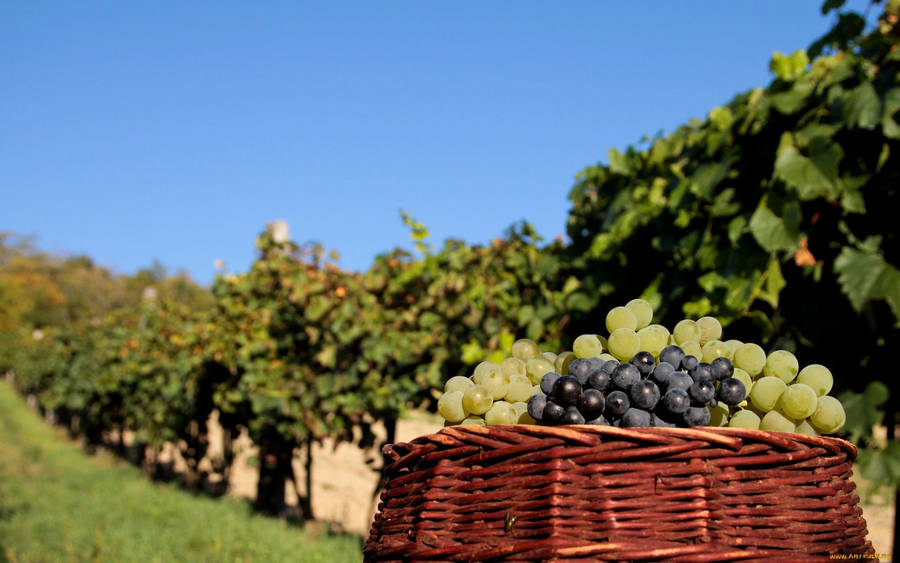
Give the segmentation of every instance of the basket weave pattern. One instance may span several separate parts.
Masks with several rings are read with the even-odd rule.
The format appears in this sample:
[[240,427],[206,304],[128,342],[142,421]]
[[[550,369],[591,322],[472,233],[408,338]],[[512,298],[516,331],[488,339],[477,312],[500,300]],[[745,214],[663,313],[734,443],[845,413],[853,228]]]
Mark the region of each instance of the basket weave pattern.
[[856,448],[840,439],[727,428],[707,429],[655,428],[625,429],[606,426],[452,426],[410,442],[386,446],[385,451],[393,460],[387,471],[388,480],[364,550],[366,561],[413,561],[659,560],[674,561],[772,560],[799,561],[828,560],[828,553],[874,554],[850,476]]

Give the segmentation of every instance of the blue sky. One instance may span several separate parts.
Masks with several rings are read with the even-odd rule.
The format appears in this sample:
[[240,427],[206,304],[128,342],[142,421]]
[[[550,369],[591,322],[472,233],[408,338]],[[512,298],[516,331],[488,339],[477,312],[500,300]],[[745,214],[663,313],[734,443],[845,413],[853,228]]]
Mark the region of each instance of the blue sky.
[[564,232],[574,174],[604,159],[610,147],[622,148],[727,102],[735,93],[769,82],[768,60],[774,51],[790,52],[806,46],[828,28],[833,17],[819,14],[820,0],[698,1],[434,2],[44,2],[27,0],[0,3],[0,230],[35,235],[39,247],[62,253],[85,253],[119,273],[131,273],[157,259],[174,271],[184,269],[203,284],[213,279],[215,258],[225,260],[230,271],[244,271],[254,258],[254,238],[272,219],[286,219],[297,242],[314,240],[340,252],[342,267],[365,270],[377,253],[411,244],[398,210],[404,208],[429,227],[436,245],[449,237],[484,243],[524,218],[548,239]]

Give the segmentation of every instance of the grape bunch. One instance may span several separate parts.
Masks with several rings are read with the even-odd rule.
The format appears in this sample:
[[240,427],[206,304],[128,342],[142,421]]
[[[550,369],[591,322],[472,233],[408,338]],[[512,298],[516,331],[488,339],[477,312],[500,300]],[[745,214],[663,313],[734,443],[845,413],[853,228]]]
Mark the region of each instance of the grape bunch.
[[605,424],[623,427],[666,426],[688,427],[710,425],[712,410],[720,405],[735,406],[745,400],[746,392],[744,384],[732,376],[734,367],[729,359],[720,356],[710,363],[700,361],[677,346],[671,345],[660,349],[659,363],[654,354],[646,350],[639,351],[627,362],[620,363],[617,359],[579,358],[570,363],[567,376],[552,372],[544,374],[540,386],[542,392],[531,397],[528,403],[528,414],[541,424]]
[[833,386],[833,377],[829,369],[819,364],[812,364],[800,369],[798,359],[788,351],[778,350],[766,355],[760,347],[754,344],[745,344],[735,353],[735,364],[752,377],[748,401],[729,419],[728,426],[775,431],[795,432],[809,435],[830,434],[837,432],[845,423],[845,412],[839,400],[827,394]]
[[661,324],[652,324],[653,308],[646,300],[635,299],[623,306],[612,308],[604,319],[608,335],[583,334],[574,339],[572,351],[542,352],[533,340],[524,339],[513,342],[511,356],[500,363],[480,362],[470,377],[451,377],[438,403],[438,411],[448,424],[606,424],[624,427],[649,426],[727,426],[818,435],[836,433],[843,425],[846,417],[840,401],[828,395],[834,382],[831,372],[822,365],[812,364],[800,369],[798,360],[790,351],[776,350],[767,355],[758,344],[723,339],[722,324],[712,316],[678,321],[671,332]]
[[527,401],[534,395],[540,392],[539,384],[543,375],[556,369],[565,369],[573,355],[565,353],[558,355],[547,352],[541,353],[536,343],[526,338],[515,342],[512,347],[513,356],[505,359],[499,364],[489,361],[484,361],[477,365],[470,377],[456,376],[449,379],[438,402],[438,412],[448,424],[533,424],[537,422],[527,413]]

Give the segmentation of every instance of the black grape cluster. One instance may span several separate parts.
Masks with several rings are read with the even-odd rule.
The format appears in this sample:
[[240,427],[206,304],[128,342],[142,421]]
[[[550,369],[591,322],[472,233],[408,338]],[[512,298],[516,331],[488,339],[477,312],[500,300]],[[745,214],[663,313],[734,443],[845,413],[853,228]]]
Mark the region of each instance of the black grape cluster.
[[660,351],[658,364],[653,354],[647,351],[638,352],[627,363],[597,358],[574,359],[568,366],[568,375],[551,372],[545,374],[539,383],[542,393],[531,396],[527,405],[529,415],[543,425],[576,424],[594,424],[627,427],[644,427],[648,426],[683,427],[705,426],[710,424],[711,410],[721,404],[735,406],[746,399],[745,384],[733,377],[735,367],[727,357],[718,357],[708,364],[686,353],[677,345],[668,345]]

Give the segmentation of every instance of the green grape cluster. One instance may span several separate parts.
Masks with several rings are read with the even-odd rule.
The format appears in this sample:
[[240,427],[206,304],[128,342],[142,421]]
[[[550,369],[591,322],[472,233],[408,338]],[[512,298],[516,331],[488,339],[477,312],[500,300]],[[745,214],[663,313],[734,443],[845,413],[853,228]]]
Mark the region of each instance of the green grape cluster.
[[809,435],[832,434],[840,430],[845,421],[845,412],[839,400],[828,395],[833,385],[833,376],[829,369],[820,364],[810,364],[799,370],[799,361],[790,351],[776,350],[767,355],[755,344],[744,344],[736,355],[735,365],[747,372],[751,379],[747,404],[741,409],[740,418],[732,417],[729,426],[775,431],[795,432]]
[[497,424],[533,424],[537,422],[527,413],[527,401],[535,394],[540,392],[539,384],[544,375],[557,369],[564,369],[574,356],[570,353],[557,354],[542,352],[534,341],[527,339],[516,340],[512,347],[512,356],[503,360],[500,364],[490,361],[484,361],[478,364],[470,376],[454,376],[445,383],[444,392],[438,400],[438,411],[447,425],[460,424],[492,425]]
[[684,358],[673,368],[690,372],[699,365],[702,370],[725,357],[733,370],[732,377],[740,381],[746,391],[746,398],[736,405],[713,400],[703,405],[710,410],[709,425],[801,433],[809,435],[832,434],[840,430],[845,421],[844,409],[837,399],[828,395],[833,385],[833,376],[827,367],[812,363],[802,368],[795,355],[783,349],[768,353],[758,344],[724,339],[722,323],[713,316],[681,320],[670,330],[653,322],[654,310],[644,299],[633,299],[623,306],[617,306],[609,310],[605,318],[605,334],[581,334],[575,338],[571,351],[542,352],[536,342],[528,339],[517,340],[511,346],[511,356],[500,363],[485,361],[477,365],[470,377],[458,376],[448,380],[438,403],[438,411],[448,424],[533,424],[537,422],[528,412],[529,401],[534,397],[548,393],[546,386],[559,377],[569,375],[569,366],[574,360],[593,359],[629,363],[639,354],[652,354],[655,361],[662,363],[669,361],[674,346]]

